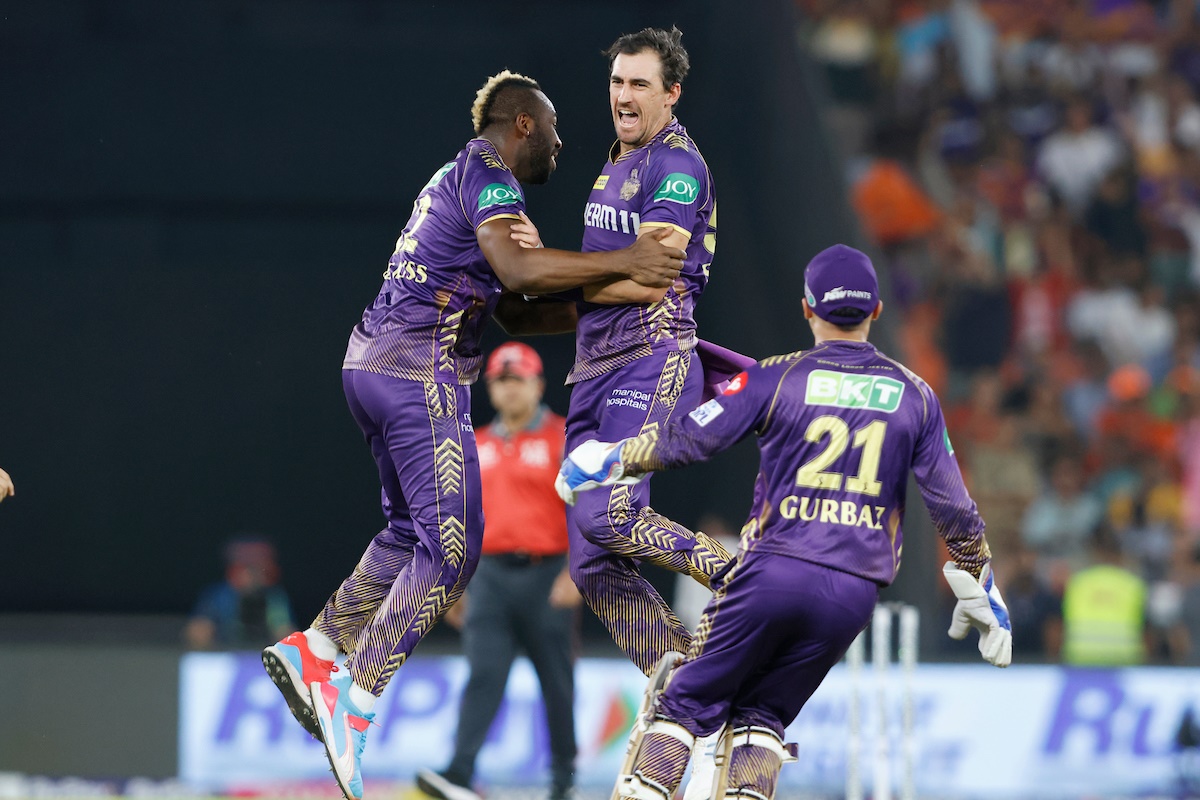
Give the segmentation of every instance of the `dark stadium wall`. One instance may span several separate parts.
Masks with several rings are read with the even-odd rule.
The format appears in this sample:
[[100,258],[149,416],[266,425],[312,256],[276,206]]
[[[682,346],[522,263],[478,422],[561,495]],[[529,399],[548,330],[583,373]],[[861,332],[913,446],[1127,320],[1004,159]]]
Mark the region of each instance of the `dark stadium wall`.
[[[557,107],[565,147],[552,182],[528,190],[528,204],[547,244],[575,249],[581,240],[581,208],[612,138],[602,50],[620,33],[651,25],[679,24],[694,63],[678,110],[715,172],[719,201],[719,250],[699,316],[702,336],[760,357],[811,343],[799,312],[802,265],[832,241],[857,241],[840,176],[818,122],[819,96],[795,49],[793,3],[529,2],[511,9],[484,2],[352,2],[234,3],[64,0],[9,9],[0,32],[0,104],[8,108],[0,167],[0,465],[14,476],[18,495],[0,507],[0,534],[9,545],[0,582],[0,612],[186,613],[202,585],[221,578],[221,544],[242,531],[274,538],[299,620],[312,616],[381,524],[375,468],[343,403],[339,370],[347,334],[378,288],[385,263],[420,186],[470,138],[469,105],[483,78],[506,66],[538,78]],[[741,525],[757,460],[750,442],[706,465],[656,479],[656,507],[690,525],[711,510]],[[569,336],[535,341],[546,358],[550,405],[564,412],[568,393],[559,383],[574,350]],[[489,418],[482,390],[475,392],[476,422]],[[487,346],[503,339],[493,326]]]
[[[5,724],[0,727],[0,772],[10,779],[20,775],[59,778],[86,778],[118,785],[128,778],[169,779],[178,775],[180,653],[166,648],[113,643],[71,641],[55,643],[34,642],[0,646],[0,674],[22,677],[0,688],[0,701],[5,713]],[[78,789],[70,794],[82,797],[95,792]]]

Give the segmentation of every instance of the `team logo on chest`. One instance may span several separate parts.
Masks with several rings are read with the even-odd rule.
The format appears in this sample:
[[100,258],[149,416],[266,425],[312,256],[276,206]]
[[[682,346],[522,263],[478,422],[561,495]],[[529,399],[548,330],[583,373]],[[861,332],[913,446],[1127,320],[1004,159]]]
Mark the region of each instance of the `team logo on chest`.
[[637,168],[631,170],[629,176],[623,184],[620,191],[619,196],[621,200],[626,201],[630,200],[638,191],[640,187],[640,180]]

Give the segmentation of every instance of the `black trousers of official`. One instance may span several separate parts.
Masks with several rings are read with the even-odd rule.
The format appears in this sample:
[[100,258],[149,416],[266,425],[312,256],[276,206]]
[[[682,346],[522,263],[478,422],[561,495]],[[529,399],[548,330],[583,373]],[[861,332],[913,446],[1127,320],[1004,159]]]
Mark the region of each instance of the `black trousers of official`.
[[530,560],[508,555],[483,556],[468,588],[469,599],[463,631],[464,650],[471,672],[461,701],[454,755],[444,774],[455,784],[471,786],[475,763],[502,701],[512,662],[521,651],[529,658],[538,675],[546,712],[551,753],[552,787],[560,790],[572,787],[576,749],[574,714],[574,653],[579,609],[552,608],[548,600],[551,587],[566,565],[566,555]]

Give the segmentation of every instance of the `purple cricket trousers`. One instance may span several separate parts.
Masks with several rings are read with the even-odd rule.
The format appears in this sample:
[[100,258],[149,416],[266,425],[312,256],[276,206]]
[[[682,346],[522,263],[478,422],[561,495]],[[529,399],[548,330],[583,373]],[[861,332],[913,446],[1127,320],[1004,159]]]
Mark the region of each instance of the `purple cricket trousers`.
[[382,487],[382,507],[388,525],[373,538],[352,574],[338,587],[312,625],[350,654],[347,666],[356,683],[378,695],[444,611],[460,597],[479,560],[483,531],[480,479],[476,443],[470,416],[470,390],[468,386],[406,380],[359,370],[343,370],[343,385],[353,418],[362,430],[377,465]]
[[660,712],[698,736],[712,733],[727,721],[731,728],[750,725],[772,729],[780,737],[829,672],[868,623],[878,597],[879,587],[873,581],[792,557],[753,551],[739,555],[727,573],[714,581],[718,588],[699,626],[700,633],[688,658],[676,669],[661,698]]
[[[687,652],[692,636],[656,590],[638,571],[637,561],[648,561],[675,571],[689,574],[707,585],[709,577],[724,567],[730,557],[721,545],[700,532],[693,532],[650,509],[650,477],[633,486],[603,487],[579,494],[575,506],[568,508],[570,547],[570,572],[583,597],[630,659],[648,675],[665,651]],[[656,353],[574,386],[567,421],[567,452],[588,439],[614,441],[666,425],[673,417],[693,410],[702,395],[704,376],[692,351]]]

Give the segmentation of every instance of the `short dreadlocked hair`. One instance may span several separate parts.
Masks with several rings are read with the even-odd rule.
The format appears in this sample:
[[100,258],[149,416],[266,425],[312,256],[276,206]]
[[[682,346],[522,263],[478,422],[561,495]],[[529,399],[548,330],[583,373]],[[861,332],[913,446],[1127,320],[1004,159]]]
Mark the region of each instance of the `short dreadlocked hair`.
[[478,135],[491,124],[509,122],[515,119],[521,113],[535,114],[538,110],[534,93],[541,90],[540,84],[533,79],[506,69],[488,79],[478,91],[471,110],[474,134]]
[[688,73],[690,66],[688,54],[681,41],[683,33],[673,25],[670,30],[647,27],[637,32],[620,36],[604,53],[608,57],[610,72],[616,56],[620,54],[633,55],[649,50],[657,54],[660,60],[664,88],[668,90],[677,83],[681,84]]

